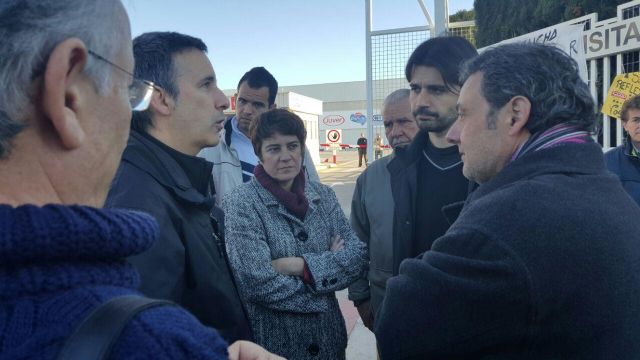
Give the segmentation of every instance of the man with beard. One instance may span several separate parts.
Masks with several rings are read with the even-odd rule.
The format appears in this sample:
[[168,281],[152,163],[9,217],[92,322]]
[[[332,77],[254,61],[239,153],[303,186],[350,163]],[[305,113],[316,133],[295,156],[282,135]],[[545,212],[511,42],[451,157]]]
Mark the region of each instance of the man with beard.
[[365,326],[373,330],[374,315],[382,302],[384,295],[387,281],[392,273],[393,198],[391,194],[390,181],[390,175],[386,165],[394,158],[395,149],[406,148],[418,133],[419,129],[412,114],[409,99],[410,93],[409,89],[399,89],[388,95],[383,104],[382,113],[385,134],[389,143],[394,150],[392,154],[374,162],[358,177],[351,205],[351,225],[361,241],[365,242],[368,246],[369,271],[364,276],[349,287],[349,297],[356,306]]
[[475,48],[466,40],[460,37],[441,37],[427,40],[417,47],[410,57],[405,69],[405,75],[410,84],[410,98],[411,110],[421,130],[407,149],[396,149],[396,157],[387,165],[391,178],[391,186],[394,203],[393,252],[393,275],[397,275],[400,263],[404,259],[416,256],[430,249],[434,240],[445,233],[451,222],[443,215],[442,208],[446,205],[464,200],[468,192],[469,182],[462,174],[462,163],[456,145],[448,143],[445,136],[457,117],[456,105],[461,85],[458,80],[460,67],[463,62],[477,55]]

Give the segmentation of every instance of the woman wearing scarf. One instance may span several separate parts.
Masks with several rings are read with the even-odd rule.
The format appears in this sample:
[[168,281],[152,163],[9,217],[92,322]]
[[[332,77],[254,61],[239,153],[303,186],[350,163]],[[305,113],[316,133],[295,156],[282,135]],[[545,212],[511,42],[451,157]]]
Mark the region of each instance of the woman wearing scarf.
[[291,359],[344,359],[347,342],[345,325],[334,292],[347,287],[364,272],[366,248],[351,229],[334,193],[329,187],[316,182],[305,182],[302,162],[306,133],[302,119],[287,110],[275,109],[264,113],[251,127],[251,137],[254,150],[260,161],[254,172],[256,177],[241,185],[224,197],[222,205],[226,215],[226,233],[227,252],[246,306],[256,342],[273,352]]

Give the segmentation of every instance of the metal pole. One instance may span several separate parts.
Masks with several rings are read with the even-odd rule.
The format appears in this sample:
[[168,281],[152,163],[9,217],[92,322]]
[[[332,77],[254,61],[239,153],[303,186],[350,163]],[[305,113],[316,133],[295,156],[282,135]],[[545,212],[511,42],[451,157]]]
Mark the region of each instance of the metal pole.
[[430,36],[433,37],[435,36],[435,33],[433,21],[429,12],[426,6],[425,5],[423,0],[417,0],[424,14],[427,21],[428,26],[430,30]]
[[365,0],[366,16],[366,80],[367,102],[367,157],[369,161],[373,161],[373,86],[372,63],[372,43],[371,39],[372,21],[372,0]]

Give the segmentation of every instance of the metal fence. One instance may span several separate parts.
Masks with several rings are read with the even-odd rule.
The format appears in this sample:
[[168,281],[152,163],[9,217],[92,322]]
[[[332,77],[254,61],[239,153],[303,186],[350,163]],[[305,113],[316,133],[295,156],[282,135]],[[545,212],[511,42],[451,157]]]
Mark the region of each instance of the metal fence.
[[[616,18],[598,20],[597,14],[593,13],[571,21],[571,23],[584,23],[585,56],[586,54],[590,90],[600,109],[608,92],[611,83],[617,74],[640,71],[640,0],[635,0],[618,6]],[[367,32],[367,39],[371,44],[371,51],[368,59],[367,84],[372,88],[368,91],[367,102],[370,115],[380,114],[382,102],[389,93],[400,88],[406,88],[408,84],[404,76],[404,68],[411,53],[420,43],[428,39],[431,35],[429,27],[416,27]],[[619,145],[623,142],[623,130],[619,120],[602,115],[598,111],[600,130],[597,136],[598,141],[605,149]],[[475,27],[473,22],[449,23],[448,33],[465,37],[475,43]],[[381,128],[375,131],[382,132]]]

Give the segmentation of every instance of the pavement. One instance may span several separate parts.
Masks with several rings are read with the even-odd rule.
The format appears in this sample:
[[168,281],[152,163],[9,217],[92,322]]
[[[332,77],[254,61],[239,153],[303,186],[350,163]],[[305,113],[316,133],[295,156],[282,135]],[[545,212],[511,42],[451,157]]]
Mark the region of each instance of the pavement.
[[[316,166],[322,183],[331,187],[334,191],[343,210],[348,219],[350,212],[350,205],[357,178],[366,166],[358,167],[358,156],[356,150],[337,150],[336,155],[336,164],[333,163],[333,155],[331,151],[319,152],[322,162],[320,166]],[[364,325],[351,301],[347,299],[347,289],[336,293],[345,322],[349,339],[346,354],[347,360],[373,360],[377,359],[375,335],[368,329]],[[328,158],[328,162],[323,161]]]

